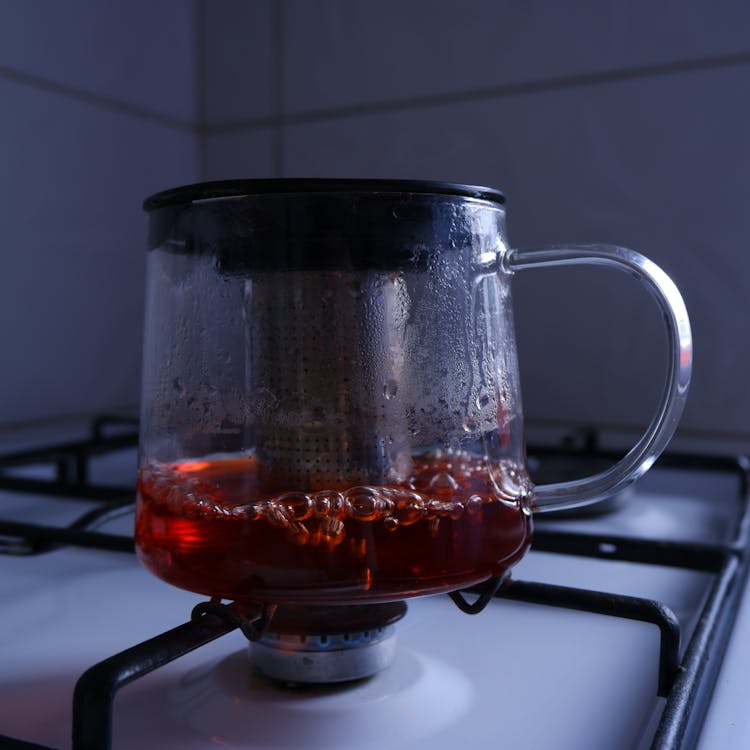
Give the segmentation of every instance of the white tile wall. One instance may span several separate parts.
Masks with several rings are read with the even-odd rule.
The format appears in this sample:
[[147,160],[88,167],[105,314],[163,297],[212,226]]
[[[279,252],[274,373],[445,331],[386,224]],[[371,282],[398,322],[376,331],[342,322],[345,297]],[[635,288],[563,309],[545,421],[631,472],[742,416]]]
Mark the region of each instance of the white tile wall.
[[260,178],[274,177],[275,173],[275,158],[277,133],[271,128],[266,127],[258,129],[209,135],[205,140],[205,147],[206,178],[211,179]]
[[[682,432],[708,440],[731,436],[750,447],[750,392],[746,386],[750,355],[745,345],[750,261],[746,247],[750,224],[744,205],[750,192],[750,142],[745,131],[750,112],[750,9],[738,1],[692,4],[579,0],[572,3],[423,0],[387,0],[375,4],[361,0],[277,0],[281,48],[271,48],[271,79],[282,81],[276,136],[284,148],[276,164],[286,176],[351,176],[435,178],[501,186],[508,192],[511,241],[525,246],[564,241],[610,241],[640,249],[666,268],[682,289],[693,318],[695,338],[695,378]],[[636,427],[647,420],[661,386],[664,345],[661,320],[647,294],[630,279],[597,268],[530,272],[514,280],[526,411],[530,419]],[[206,162],[226,174],[227,151]],[[241,136],[232,134],[242,164]]]
[[0,278],[3,366],[0,370],[0,425],[127,408],[138,404],[146,219],[140,203],[151,192],[197,178],[193,15],[192,3],[158,1],[108,5],[82,0],[61,3],[35,0],[3,3],[0,27],[0,212],[4,268]]
[[[739,345],[747,328],[746,302],[750,265],[746,246],[750,220],[742,208],[750,186],[750,141],[737,104],[749,84],[750,67],[727,68],[520,96],[287,126],[285,163],[297,173],[440,178],[499,185],[508,191],[510,240],[517,245],[530,246],[565,241],[609,241],[640,249],[666,268],[682,289],[692,313],[696,343],[696,365],[693,392],[684,424],[692,429],[750,431],[750,394],[744,384],[750,367],[750,349]],[[661,324],[643,294],[628,295],[630,285],[601,271],[581,272],[545,271],[517,280],[518,321],[527,413],[531,418],[627,424],[644,422],[648,411],[637,406],[642,391],[653,401],[660,372]]]
[[[137,206],[148,191],[201,177],[300,175],[425,177],[499,185],[508,191],[511,240],[520,245],[583,240],[615,241],[646,251],[672,274],[684,292],[696,329],[696,376],[685,425],[693,435],[730,435],[750,443],[750,394],[745,384],[750,358],[744,345],[748,269],[746,200],[750,170],[750,142],[747,137],[750,49],[748,5],[735,1],[690,4],[578,0],[572,3],[423,0],[316,0],[139,1],[116,8],[84,0],[61,4],[46,0],[6,2],[0,33],[0,78],[4,117],[0,123],[0,148],[9,167],[0,176],[0,215],[18,253],[2,301],[5,312],[24,310],[7,352],[28,365],[1,377],[18,397],[0,412],[0,422],[46,412],[56,394],[66,393],[66,412],[115,405],[136,394],[139,335],[131,337],[140,315],[140,255],[145,221]],[[526,410],[531,419],[627,425],[642,424],[660,387],[661,323],[645,293],[628,278],[588,269],[527,273],[515,281]],[[86,341],[72,358],[82,365],[50,368],[49,362],[61,359],[73,330],[83,328]]]
[[193,3],[182,0],[134,0],[102,3],[97,0],[4,0],[0,9],[0,68],[35,76],[46,82],[145,109],[192,123],[195,115],[194,84],[195,39],[193,19]]
[[274,113],[274,95],[276,83],[273,75],[272,60],[275,30],[272,24],[273,0],[213,0],[202,4],[205,28],[205,120],[209,125],[270,116]]
[[4,271],[0,276],[0,317],[4,322],[2,340],[4,366],[0,372],[0,421],[13,422],[100,411],[138,404],[146,218],[140,207],[143,198],[154,190],[195,179],[193,136],[165,127],[98,108],[0,79],[0,98],[13,116],[0,118],[0,139],[3,167],[0,171],[0,223],[3,227]]
[[283,0],[285,106],[287,113],[451,93],[463,94],[487,87],[606,71],[626,67],[670,63],[678,60],[748,51],[749,6],[737,0],[709,2],[582,0],[551,2],[547,0],[475,0],[465,3],[449,0],[316,0]]

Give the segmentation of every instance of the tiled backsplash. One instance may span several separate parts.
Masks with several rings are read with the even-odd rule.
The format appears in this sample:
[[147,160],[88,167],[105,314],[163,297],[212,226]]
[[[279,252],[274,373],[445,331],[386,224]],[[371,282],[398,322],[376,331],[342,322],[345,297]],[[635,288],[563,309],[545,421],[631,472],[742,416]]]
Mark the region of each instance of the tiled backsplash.
[[130,407],[138,401],[142,326],[145,218],[139,204],[151,191],[197,178],[193,17],[188,4],[171,0],[99,3],[94,0],[33,0],[9,0],[3,3],[0,27],[0,222],[5,268],[0,280],[3,366],[0,372],[0,425]]
[[[750,447],[750,402],[746,291],[750,285],[750,214],[743,209],[750,191],[750,141],[745,124],[750,114],[750,9],[740,2],[675,4],[640,2],[515,3],[478,0],[465,4],[431,0],[373,3],[362,0],[288,0],[265,7],[247,31],[277,41],[266,53],[270,80],[277,83],[276,105],[265,111],[209,121],[206,176],[220,178],[246,175],[415,177],[495,185],[507,191],[510,239],[517,246],[586,241],[614,242],[640,250],[664,267],[682,290],[692,317],[695,337],[694,383],[682,431],[709,443],[721,437]],[[663,324],[648,294],[629,278],[597,269],[563,269],[521,274],[514,283],[525,412],[533,423],[577,423],[639,428],[647,423],[660,390],[666,357]],[[245,44],[220,46],[215,39],[207,54],[215,59],[211,84],[217,97],[221,70],[244,69],[249,59]],[[208,3],[208,14],[223,16],[225,5]]]
[[[92,0],[17,2],[7,3],[0,31],[0,131],[7,165],[0,173],[0,215],[10,247],[0,304],[6,325],[6,367],[0,378],[4,398],[0,422],[117,408],[137,400],[145,222],[139,201],[152,190],[201,178],[288,176],[353,176],[434,178],[499,186],[507,192],[511,243],[521,246],[584,241],[616,242],[643,251],[668,270],[684,293],[695,327],[695,378],[682,432],[709,441],[723,437],[750,447],[746,291],[750,277],[749,229],[750,147],[746,124],[750,110],[750,9],[738,0],[715,3],[515,2],[431,0],[252,0],[134,2],[103,7]],[[514,284],[526,416],[534,423],[580,423],[636,427],[645,424],[659,391],[665,359],[663,325],[649,296],[628,277],[597,269],[563,269],[520,274]]]

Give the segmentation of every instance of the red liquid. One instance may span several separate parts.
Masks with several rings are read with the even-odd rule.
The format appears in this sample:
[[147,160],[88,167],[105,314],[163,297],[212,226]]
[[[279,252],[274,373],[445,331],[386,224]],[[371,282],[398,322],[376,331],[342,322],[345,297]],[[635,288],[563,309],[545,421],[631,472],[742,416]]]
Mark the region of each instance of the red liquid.
[[400,599],[408,596],[454,590],[502,574],[525,553],[531,539],[531,516],[528,507],[530,485],[524,470],[509,464],[489,470],[485,459],[460,455],[416,458],[409,486],[373,486],[311,492],[264,493],[259,490],[255,457],[245,456],[142,466],[135,538],[141,560],[154,574],[181,588],[227,599],[309,603],[324,602],[351,603]]

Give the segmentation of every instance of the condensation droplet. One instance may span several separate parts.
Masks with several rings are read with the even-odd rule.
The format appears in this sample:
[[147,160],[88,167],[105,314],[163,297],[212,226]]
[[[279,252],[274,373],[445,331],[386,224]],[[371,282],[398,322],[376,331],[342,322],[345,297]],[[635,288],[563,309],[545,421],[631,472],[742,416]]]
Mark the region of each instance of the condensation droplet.
[[187,389],[182,379],[177,376],[173,381],[173,388],[179,399],[183,399],[186,395]]
[[479,424],[476,419],[470,418],[472,417],[467,417],[463,422],[463,428],[466,433],[471,434],[475,434],[479,429]]
[[395,397],[398,389],[398,385],[396,381],[390,378],[384,385],[383,390],[384,397],[389,400]]
[[477,396],[476,401],[476,405],[479,409],[483,409],[489,405],[490,401],[490,396],[486,392],[482,392]]

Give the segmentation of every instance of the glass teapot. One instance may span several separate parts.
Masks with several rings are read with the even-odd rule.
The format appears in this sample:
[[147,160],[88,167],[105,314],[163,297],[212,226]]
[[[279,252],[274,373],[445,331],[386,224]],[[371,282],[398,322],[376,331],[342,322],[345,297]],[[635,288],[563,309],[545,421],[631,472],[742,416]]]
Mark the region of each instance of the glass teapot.
[[[503,576],[530,546],[533,513],[595,502],[624,488],[647,470],[672,436],[683,408],[690,378],[692,347],[688,317],[679,292],[668,276],[644,256],[620,247],[597,245],[524,251],[510,249],[506,241],[504,198],[497,190],[456,184],[416,181],[286,179],[204,183],[159,193],[144,202],[150,218],[136,542],[141,561],[156,575],[177,586],[216,597],[270,603],[318,604],[378,602],[459,589]],[[621,461],[603,474],[565,483],[534,486],[527,475],[511,295],[512,275],[527,268],[576,263],[606,264],[638,276],[652,292],[666,319],[670,361],[664,393],[653,421],[641,439]]]

